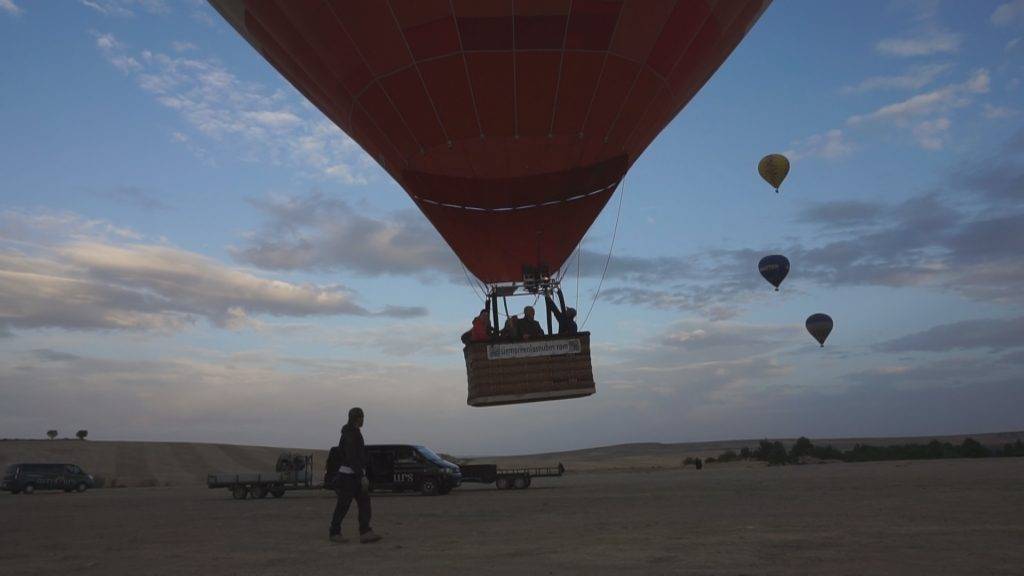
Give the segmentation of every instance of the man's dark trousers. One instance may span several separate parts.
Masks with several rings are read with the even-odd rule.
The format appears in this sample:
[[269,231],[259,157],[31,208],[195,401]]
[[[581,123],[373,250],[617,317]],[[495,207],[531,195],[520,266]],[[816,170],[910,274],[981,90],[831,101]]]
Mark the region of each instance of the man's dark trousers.
[[351,474],[341,474],[336,490],[337,500],[329,531],[329,535],[338,535],[341,531],[341,524],[350,506],[353,499],[355,499],[358,509],[359,533],[364,534],[370,531],[371,509],[370,497],[362,488],[360,480]]

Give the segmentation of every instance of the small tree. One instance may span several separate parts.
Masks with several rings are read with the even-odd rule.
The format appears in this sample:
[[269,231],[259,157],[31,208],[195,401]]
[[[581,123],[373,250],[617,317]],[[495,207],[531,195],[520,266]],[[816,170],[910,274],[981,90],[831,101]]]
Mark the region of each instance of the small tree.
[[81,429],[83,430],[79,430],[76,434],[76,437],[80,440],[85,440],[88,434],[87,430]]
[[791,448],[790,453],[790,458],[793,460],[798,460],[799,458],[813,454],[815,448],[813,444],[808,438],[801,436],[794,444]]
[[969,458],[982,458],[990,456],[990,451],[983,445],[972,438],[965,438],[960,447],[961,456]]
[[46,431],[46,434],[50,440],[51,440],[55,439],[58,435],[58,430],[54,429]]

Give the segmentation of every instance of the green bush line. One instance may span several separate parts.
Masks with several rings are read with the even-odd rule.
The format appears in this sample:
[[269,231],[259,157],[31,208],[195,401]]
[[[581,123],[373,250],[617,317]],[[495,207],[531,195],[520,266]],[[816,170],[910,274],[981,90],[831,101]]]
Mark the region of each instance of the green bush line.
[[[788,450],[781,441],[761,440],[756,448],[743,447],[739,452],[728,450],[715,457],[705,459],[706,463],[719,463],[746,460],[764,461],[771,465],[795,464],[808,457],[823,460],[835,460],[845,462],[860,462],[898,460],[926,460],[958,458],[1024,457],[1024,443],[1019,439],[1014,443],[1008,443],[1000,447],[988,447],[971,438],[965,438],[960,445],[934,440],[926,444],[910,444],[875,446],[857,443],[852,449],[843,451],[830,446],[815,446],[807,437],[800,437]],[[685,458],[684,466],[694,463],[695,458]]]

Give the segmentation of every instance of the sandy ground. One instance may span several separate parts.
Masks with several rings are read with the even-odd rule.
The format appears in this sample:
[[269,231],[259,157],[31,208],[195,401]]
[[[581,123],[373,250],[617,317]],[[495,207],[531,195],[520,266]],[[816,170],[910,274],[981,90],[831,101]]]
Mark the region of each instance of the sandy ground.
[[[282,574],[453,574],[466,570],[503,574],[1021,574],[1024,567],[1024,458],[772,467],[722,465],[696,470],[590,473],[542,481],[525,491],[500,491],[486,487],[460,488],[448,496],[374,494],[374,525],[386,540],[372,545],[327,543],[325,531],[334,500],[322,492],[290,494],[280,500],[234,501],[225,491],[186,486],[100,490],[79,494],[0,495],[0,571],[4,574]],[[343,530],[354,534],[354,509]]]

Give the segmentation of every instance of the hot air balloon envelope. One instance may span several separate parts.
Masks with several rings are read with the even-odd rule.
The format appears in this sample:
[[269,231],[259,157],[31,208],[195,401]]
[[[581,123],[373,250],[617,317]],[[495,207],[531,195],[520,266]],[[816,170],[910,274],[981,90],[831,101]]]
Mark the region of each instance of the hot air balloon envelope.
[[790,164],[788,159],[784,156],[780,154],[770,154],[761,159],[758,165],[758,170],[761,177],[771,185],[778,192],[790,169]]
[[487,284],[522,281],[525,267],[557,271],[571,254],[639,155],[716,71],[767,7],[769,0],[679,0],[671,2],[604,0],[209,0],[213,5],[272,65],[329,118],[356,141],[403,187],[470,271]]
[[778,290],[779,286],[786,277],[790,269],[790,262],[785,256],[779,255],[770,255],[763,258],[759,261],[758,268],[762,276]]
[[827,314],[817,313],[808,317],[805,324],[808,331],[819,343],[823,347],[825,342],[833,328],[833,320]]

